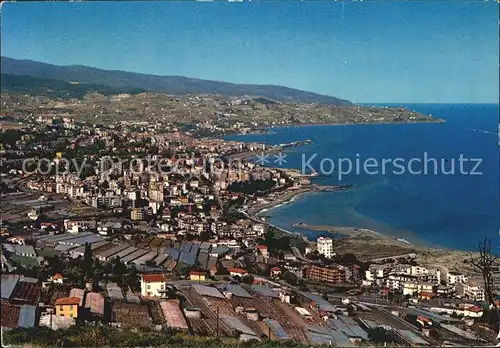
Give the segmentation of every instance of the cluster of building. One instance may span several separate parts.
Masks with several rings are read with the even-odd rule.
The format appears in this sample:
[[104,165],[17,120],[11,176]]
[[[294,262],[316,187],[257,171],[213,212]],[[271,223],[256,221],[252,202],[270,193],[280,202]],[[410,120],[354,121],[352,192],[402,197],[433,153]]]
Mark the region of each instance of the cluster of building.
[[364,285],[370,285],[375,284],[380,287],[386,292],[395,291],[414,298],[424,300],[429,300],[435,297],[452,297],[468,299],[474,301],[481,302],[485,300],[485,291],[479,279],[470,279],[463,274],[458,272],[450,271],[442,274],[440,269],[436,268],[429,268],[412,264],[391,264],[372,264],[365,273]]
[[[313,243],[291,234],[285,239],[296,238],[306,247],[289,246],[275,251],[266,236],[271,227],[257,212],[312,188],[309,177],[259,165],[247,159],[250,155],[269,150],[263,145],[194,137],[193,133],[203,130],[217,131],[231,128],[249,131],[249,123],[230,121],[235,112],[250,112],[256,108],[255,100],[239,99],[220,100],[202,96],[187,96],[173,101],[189,108],[207,104],[217,105],[217,122],[204,121],[189,130],[171,122],[125,122],[108,126],[74,121],[71,109],[82,102],[72,101],[55,105],[43,98],[32,100],[37,110],[43,109],[43,114],[24,115],[24,130],[9,135],[9,141],[2,145],[3,163],[6,167],[2,174],[1,267],[6,275],[2,275],[2,328],[47,326],[53,329],[64,329],[81,322],[99,322],[126,329],[141,327],[170,328],[197,335],[222,335],[247,340],[263,338],[348,346],[370,342],[369,332],[378,327],[386,328],[395,342],[405,345],[433,345],[437,341],[424,335],[429,321],[439,324],[439,329],[461,335],[464,340],[480,341],[475,335],[472,340],[464,322],[450,319],[453,314],[476,319],[484,312],[478,305],[485,300],[484,289],[462,274],[408,263],[372,264],[362,273],[360,263],[343,264],[336,256],[333,238],[320,237]],[[97,280],[82,276],[77,282],[58,272],[41,281],[21,274],[36,270],[46,270],[56,256],[65,266],[87,258],[89,250],[94,262],[107,266],[121,264],[132,274],[138,273],[140,286],[120,285],[105,277]],[[415,306],[395,314],[341,290],[341,286],[369,293],[373,289],[404,296]],[[98,119],[109,112],[94,96],[85,101],[93,105],[88,111]],[[449,306],[434,303],[435,297],[464,300]],[[130,95],[113,96],[113,102],[129,101]],[[341,297],[329,298],[327,293],[334,289],[341,293]],[[155,107],[150,99],[141,104],[145,109]],[[49,160],[42,165],[35,160],[43,157]],[[23,158],[33,158],[35,162],[24,163]],[[129,111],[116,109],[125,117]]]

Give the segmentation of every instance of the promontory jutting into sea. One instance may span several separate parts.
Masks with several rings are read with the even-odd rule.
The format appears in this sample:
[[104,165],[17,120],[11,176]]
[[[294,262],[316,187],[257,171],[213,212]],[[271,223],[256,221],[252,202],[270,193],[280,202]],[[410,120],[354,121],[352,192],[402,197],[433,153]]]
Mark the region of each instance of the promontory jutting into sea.
[[498,15],[494,2],[336,2],[178,3],[144,2],[73,3],[51,2],[4,3],[2,7],[1,108],[1,324],[3,344],[22,347],[149,346],[236,348],[246,344],[253,347],[370,346],[410,347],[494,346],[500,341],[500,229],[498,118]]

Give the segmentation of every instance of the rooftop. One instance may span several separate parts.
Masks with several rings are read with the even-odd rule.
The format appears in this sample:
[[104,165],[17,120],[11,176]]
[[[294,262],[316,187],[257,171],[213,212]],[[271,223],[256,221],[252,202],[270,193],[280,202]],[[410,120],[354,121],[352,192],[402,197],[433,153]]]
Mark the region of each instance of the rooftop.
[[166,282],[167,280],[167,278],[162,274],[146,274],[142,276],[142,281],[147,282]]
[[78,297],[67,297],[63,298],[60,298],[56,300],[55,305],[79,305],[80,303],[80,298]]

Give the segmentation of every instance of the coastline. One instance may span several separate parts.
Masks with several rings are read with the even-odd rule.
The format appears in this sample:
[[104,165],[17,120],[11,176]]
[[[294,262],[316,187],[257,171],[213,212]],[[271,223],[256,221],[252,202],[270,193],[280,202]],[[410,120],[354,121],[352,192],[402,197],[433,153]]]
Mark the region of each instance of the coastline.
[[[396,125],[409,124],[431,124],[446,123],[447,121],[441,118],[433,118],[429,120],[411,121],[366,122],[354,123],[308,123],[288,124],[280,126],[272,126],[265,128],[264,127],[262,132],[253,132],[242,134],[238,133],[226,134],[223,135],[223,139],[228,136],[268,135],[273,135],[277,133],[267,129],[284,128],[307,127],[336,126],[350,126],[373,125],[388,125],[392,124]],[[245,151],[224,156],[225,157],[230,160],[247,160],[261,154],[270,154],[282,152],[291,147],[296,147],[294,146],[287,146],[283,147],[279,145],[275,145],[265,144],[271,148],[259,151],[254,150],[250,151]],[[301,146],[308,145],[306,143],[298,145]],[[297,141],[297,143],[303,142],[305,141]]]
[[[280,206],[284,204],[288,204],[296,199],[296,197],[300,196],[306,193],[323,192],[330,192],[343,190],[348,189],[354,187],[353,185],[347,185],[327,186],[312,184],[295,188],[289,188],[283,192],[278,193],[274,193],[273,196],[268,195],[267,198],[270,199],[260,203],[255,204],[247,209],[247,213],[252,216],[257,217],[257,215],[261,213]],[[310,177],[310,175],[299,175],[305,177]]]
[[[471,255],[477,255],[475,251],[460,250],[434,245],[424,245],[417,241],[410,242],[399,236],[383,234],[374,230],[344,226],[304,224],[298,222],[290,226],[312,231],[323,231],[343,235],[334,239],[335,251],[340,254],[351,253],[363,261],[381,260],[407,254],[415,254],[418,262],[429,267],[438,267],[444,271],[451,270],[462,271],[470,276],[477,273],[470,264]],[[434,118],[425,122],[420,121],[414,122],[394,122],[360,123],[320,124],[307,124],[283,125],[282,128],[287,128],[307,126],[340,126],[370,124],[392,124],[431,123],[444,123],[446,120]],[[261,221],[258,214],[273,208],[311,191],[313,190],[305,190],[291,195],[286,199],[269,202],[260,206],[261,209],[254,209],[258,206],[253,206],[251,212],[252,217]],[[276,226],[266,221],[267,225],[278,228],[284,232],[295,235],[304,235],[301,233],[288,230],[286,226]],[[298,215],[296,221],[300,221]]]
[[277,207],[283,204],[286,204],[292,201],[297,197],[306,193],[310,192],[314,192],[312,187],[302,187],[304,188],[299,188],[295,190],[288,190],[284,193],[279,196],[275,197],[268,201],[258,204],[260,203],[254,205],[247,210],[248,214],[258,219],[258,215],[261,213]]
[[280,126],[273,126],[269,127],[270,129],[279,128],[297,127],[310,126],[342,126],[375,125],[388,125],[393,124],[397,125],[408,124],[423,124],[444,123],[448,122],[444,119],[436,117],[432,117],[431,119],[427,120],[415,120],[393,121],[388,121],[366,122],[359,122],[355,123],[353,122],[341,123],[337,122],[337,123],[332,122],[322,123],[306,123],[288,124]]
[[324,231],[336,235],[340,234],[346,237],[339,237],[334,239],[334,251],[341,254],[350,253],[354,254],[357,258],[366,262],[382,262],[386,259],[396,259],[400,257],[413,256],[421,264],[428,267],[437,267],[443,272],[447,272],[453,270],[460,271],[469,276],[473,276],[478,273],[470,263],[471,256],[477,257],[478,253],[452,249],[431,247],[415,243],[411,243],[401,238],[394,236],[388,236],[370,229],[324,225],[320,225],[308,224],[299,222],[291,226],[311,231]]
[[223,134],[225,136],[236,136],[259,135],[270,135],[277,134],[271,129],[280,128],[302,127],[307,126],[346,126],[369,125],[386,125],[393,124],[397,125],[406,124],[420,124],[443,123],[448,122],[444,119],[436,117],[433,117],[427,120],[414,120],[392,121],[383,121],[377,120],[377,122],[346,122],[342,123],[338,122],[314,123],[293,123],[282,125],[273,125],[266,127],[260,127],[255,131],[251,131],[247,133],[240,133],[236,132]]

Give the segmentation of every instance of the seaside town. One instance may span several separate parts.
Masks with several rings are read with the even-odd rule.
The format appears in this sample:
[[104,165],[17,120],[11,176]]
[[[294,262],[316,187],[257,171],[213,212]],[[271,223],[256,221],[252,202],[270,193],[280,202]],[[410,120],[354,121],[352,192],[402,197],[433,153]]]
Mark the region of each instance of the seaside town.
[[[266,221],[265,210],[317,191],[351,188],[316,185],[314,175],[259,165],[252,158],[258,152],[286,152],[288,146],[307,146],[307,142],[274,146],[223,140],[219,137],[207,137],[200,131],[215,128],[219,133],[257,131],[255,125],[242,123],[224,114],[213,123],[206,120],[187,124],[165,116],[137,122],[130,117],[112,122],[100,122],[107,110],[98,103],[115,106],[110,100],[125,100],[127,95],[101,96],[68,101],[50,97],[2,92],[1,154],[2,158],[1,205],[1,326],[5,343],[31,342],[35,346],[83,346],[93,337],[95,346],[145,346],[186,343],[193,338],[212,338],[218,342],[291,341],[304,345],[361,346],[485,346],[497,343],[498,324],[490,319],[496,311],[498,287],[492,286],[499,272],[492,263],[486,288],[479,266],[482,255],[428,249],[367,230],[298,225],[294,226],[319,232],[314,240],[276,227]],[[178,97],[190,101],[189,111],[195,115],[207,97]],[[246,106],[249,100],[233,98],[224,103]],[[151,110],[145,101],[139,119]]]

